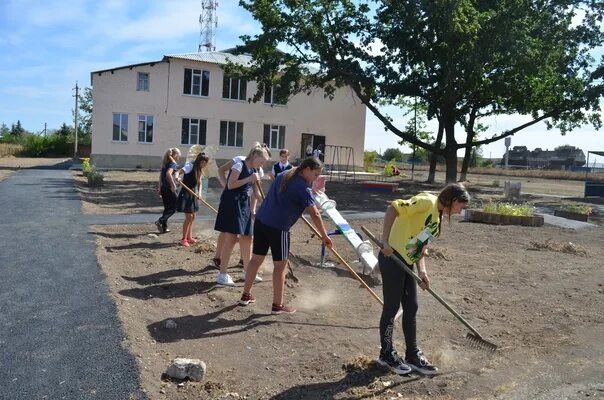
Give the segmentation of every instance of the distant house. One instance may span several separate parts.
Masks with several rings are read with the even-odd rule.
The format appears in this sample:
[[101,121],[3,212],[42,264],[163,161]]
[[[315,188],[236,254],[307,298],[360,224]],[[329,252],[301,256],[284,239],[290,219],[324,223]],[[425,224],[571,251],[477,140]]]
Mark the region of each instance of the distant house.
[[318,89],[309,95],[299,94],[286,100],[276,98],[272,87],[266,89],[262,100],[256,103],[248,101],[258,89],[256,83],[225,75],[221,67],[230,59],[233,63],[250,63],[250,57],[222,52],[165,55],[162,60],[91,72],[91,81],[93,97],[92,162],[101,167],[127,167],[158,168],[161,157],[168,147],[179,147],[184,155],[193,144],[218,146],[217,160],[226,160],[238,155],[246,155],[253,142],[265,142],[273,149],[288,148],[293,158],[301,157],[309,144],[314,148],[327,145],[348,146],[355,150],[357,165],[362,165],[365,135],[365,122],[366,108],[348,87],[339,89],[332,101],[324,97],[323,91]]
[[[551,151],[538,148],[532,151],[528,150],[526,146],[515,146],[509,151],[508,158],[508,165],[512,167],[538,168],[545,169],[570,169],[583,166],[586,161],[584,152],[580,149],[573,146],[566,145],[560,146]],[[500,163],[505,164],[505,155]]]

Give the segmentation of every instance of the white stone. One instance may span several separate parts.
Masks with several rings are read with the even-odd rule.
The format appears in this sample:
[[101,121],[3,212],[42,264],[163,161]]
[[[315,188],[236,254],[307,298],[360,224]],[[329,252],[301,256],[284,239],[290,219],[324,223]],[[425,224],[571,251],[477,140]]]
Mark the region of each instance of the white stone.
[[171,377],[177,379],[183,379],[188,378],[194,381],[201,381],[206,371],[206,364],[202,361],[197,359],[177,358],[172,361],[165,374]]

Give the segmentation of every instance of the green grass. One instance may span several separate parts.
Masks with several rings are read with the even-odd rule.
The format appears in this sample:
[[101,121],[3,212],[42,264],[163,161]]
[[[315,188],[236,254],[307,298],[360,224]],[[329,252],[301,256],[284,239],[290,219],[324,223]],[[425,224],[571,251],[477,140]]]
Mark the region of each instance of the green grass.
[[582,204],[572,203],[568,203],[570,204],[565,204],[562,206],[562,210],[579,214],[589,214],[592,212],[592,208],[586,205]]

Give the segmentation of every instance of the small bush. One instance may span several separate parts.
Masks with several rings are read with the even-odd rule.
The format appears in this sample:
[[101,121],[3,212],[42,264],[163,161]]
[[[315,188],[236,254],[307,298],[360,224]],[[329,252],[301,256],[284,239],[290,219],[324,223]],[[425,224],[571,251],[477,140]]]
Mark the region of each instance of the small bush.
[[397,165],[393,162],[390,162],[384,166],[384,172],[385,176],[389,177],[396,176],[400,175],[400,170]]
[[82,158],[82,171],[84,176],[88,176],[91,170],[90,158]]
[[526,204],[518,205],[507,203],[498,203],[487,203],[484,207],[484,212],[492,213],[496,214],[518,216],[534,216],[534,206],[531,204]]
[[93,187],[98,186],[103,186],[104,182],[104,174],[96,169],[95,165],[91,166],[90,170],[87,176],[89,186]]

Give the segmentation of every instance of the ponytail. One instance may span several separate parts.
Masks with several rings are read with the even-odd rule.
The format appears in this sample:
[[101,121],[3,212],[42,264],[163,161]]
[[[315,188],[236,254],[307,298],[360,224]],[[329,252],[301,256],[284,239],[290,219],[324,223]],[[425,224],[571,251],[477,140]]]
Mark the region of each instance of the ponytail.
[[173,156],[180,156],[181,153],[179,149],[175,147],[176,148],[169,148],[165,153],[162,159],[162,167],[166,165],[169,161],[176,162],[176,161]]
[[279,192],[284,192],[289,184],[295,176],[300,175],[305,168],[309,168],[312,170],[318,169],[322,169],[323,165],[321,161],[316,157],[311,156],[306,158],[302,162],[298,167],[294,167],[285,172],[281,183],[279,188]]

